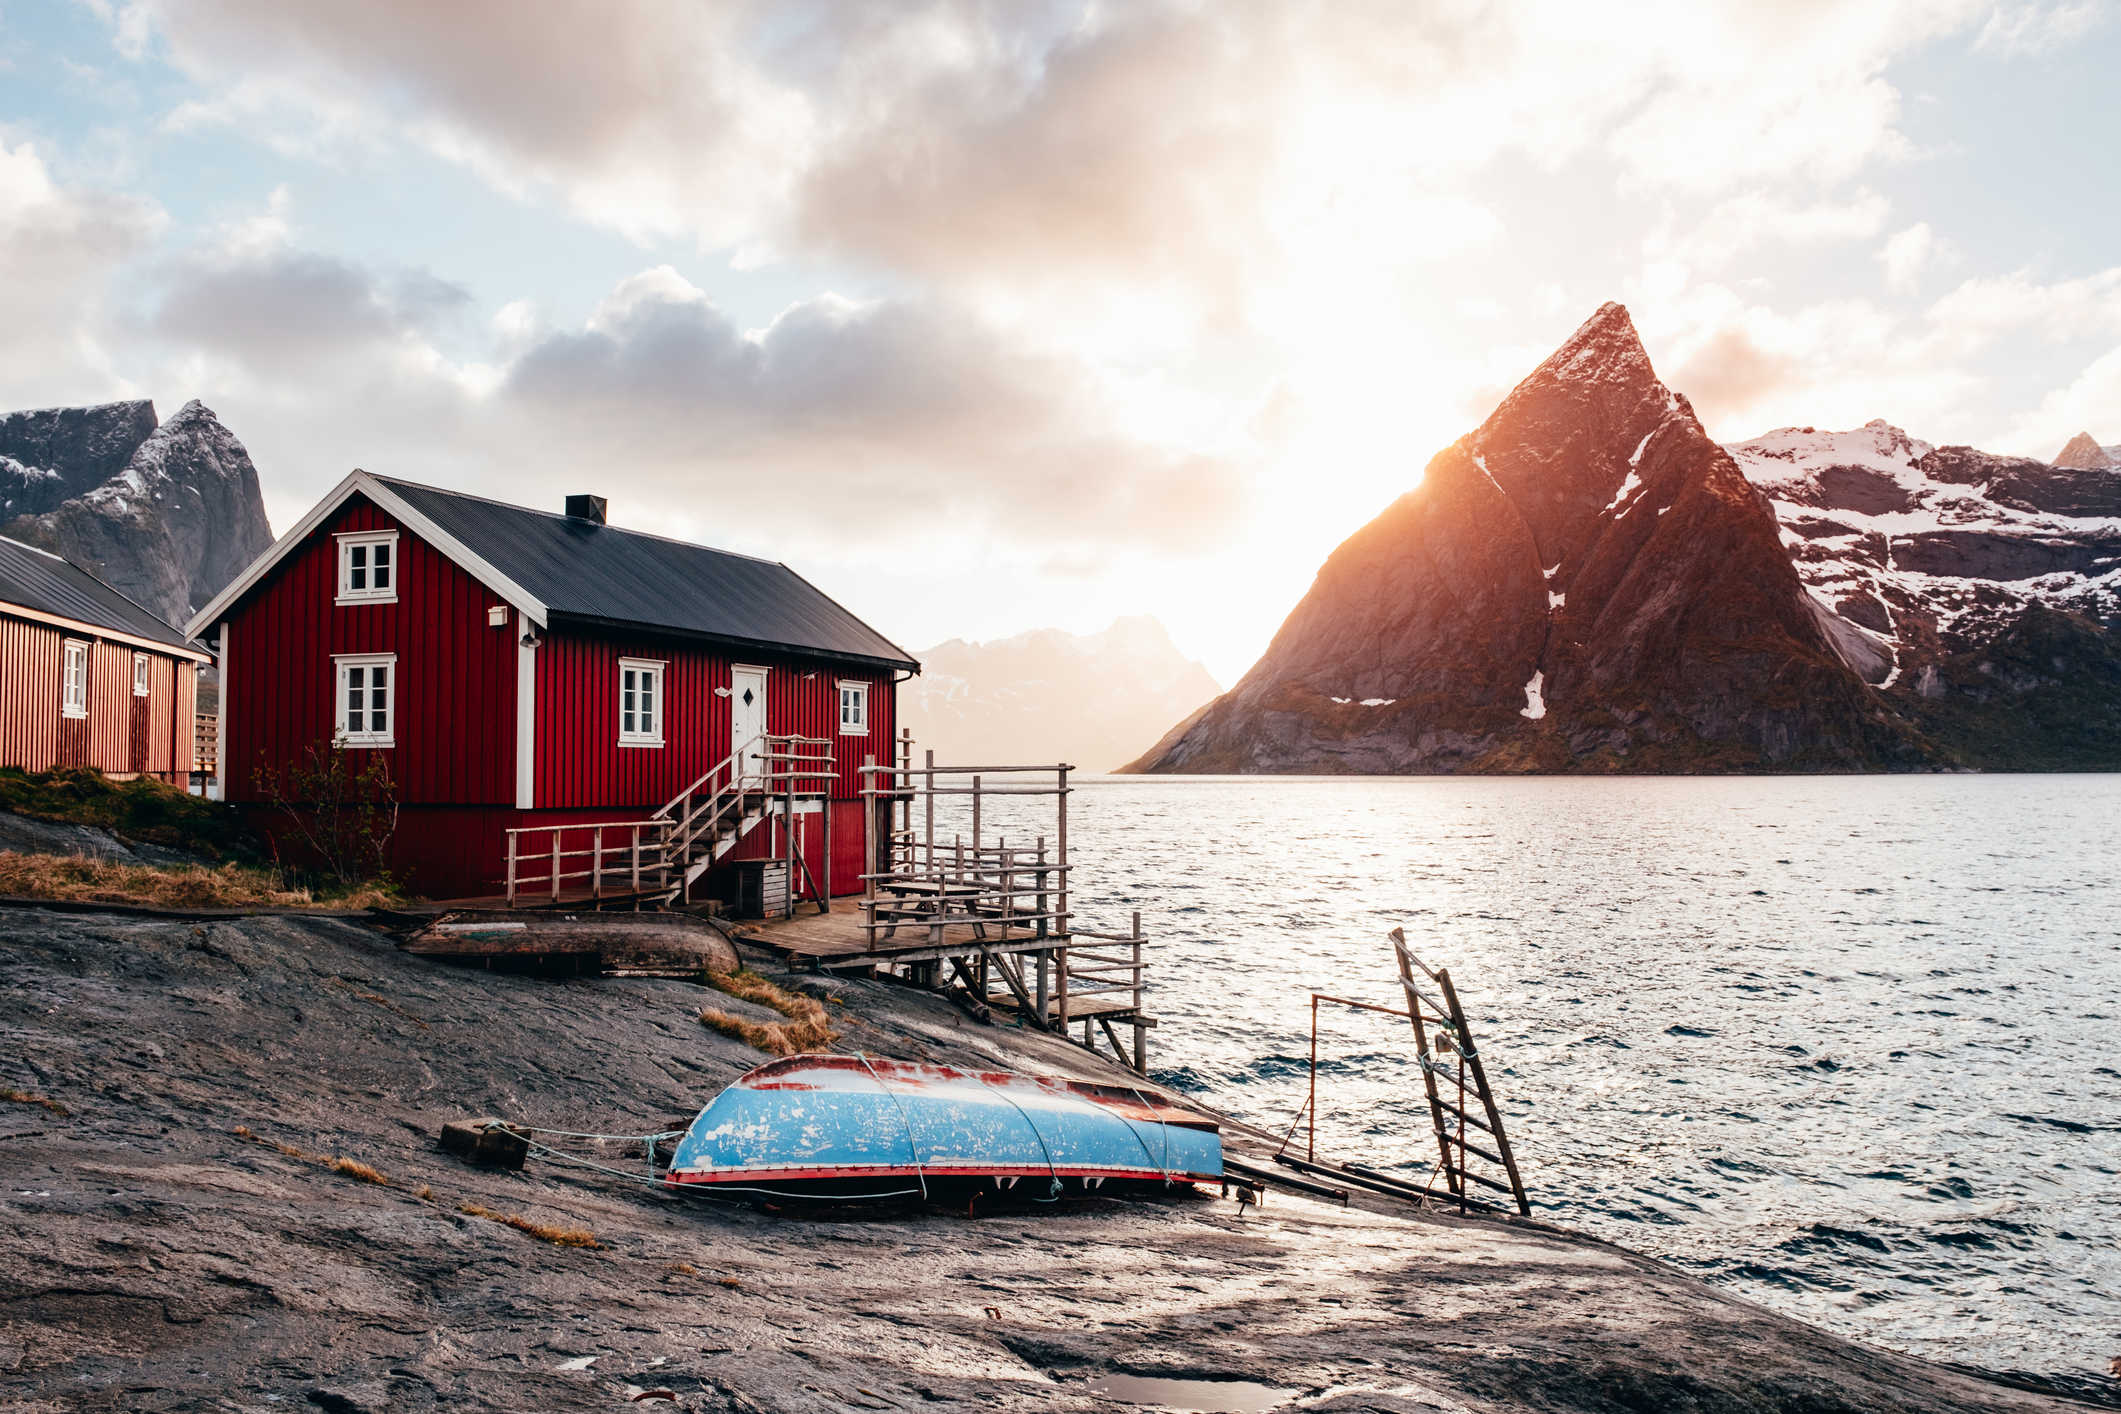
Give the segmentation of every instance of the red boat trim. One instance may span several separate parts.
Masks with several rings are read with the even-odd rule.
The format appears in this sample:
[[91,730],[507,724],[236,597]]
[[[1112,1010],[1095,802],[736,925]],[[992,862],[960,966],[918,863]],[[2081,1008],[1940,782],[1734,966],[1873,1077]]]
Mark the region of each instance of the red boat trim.
[[[675,1184],[706,1184],[737,1183],[767,1179],[789,1181],[912,1175],[911,1166],[873,1165],[869,1166],[820,1168],[777,1167],[708,1171],[670,1171],[665,1181]],[[1165,1178],[1164,1171],[1153,1168],[1094,1168],[1072,1167],[1049,1168],[1043,1165],[1006,1166],[989,1164],[956,1166],[923,1165],[924,1172],[931,1176],[1035,1177],[1039,1176],[1156,1179]],[[1169,1176],[1174,1181],[1219,1181],[1213,1176],[1174,1171]]]

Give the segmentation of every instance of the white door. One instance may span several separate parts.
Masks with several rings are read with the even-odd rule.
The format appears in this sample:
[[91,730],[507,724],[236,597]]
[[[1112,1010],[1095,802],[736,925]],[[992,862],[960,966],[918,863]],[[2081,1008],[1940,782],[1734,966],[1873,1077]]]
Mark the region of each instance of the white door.
[[756,782],[763,778],[764,769],[762,737],[766,730],[766,692],[767,670],[759,667],[736,666],[732,668],[731,699],[732,740],[731,752],[743,752],[740,773],[746,780]]

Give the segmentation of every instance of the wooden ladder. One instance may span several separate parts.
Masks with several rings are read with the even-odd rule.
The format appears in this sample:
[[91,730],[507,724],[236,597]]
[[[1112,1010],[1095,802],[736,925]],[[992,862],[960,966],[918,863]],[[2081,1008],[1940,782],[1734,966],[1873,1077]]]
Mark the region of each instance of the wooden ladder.
[[[1488,1078],[1447,968],[1430,969],[1410,952],[1401,928],[1389,932],[1417,1045],[1417,1054],[1440,1152],[1440,1169],[1463,1212],[1482,1201],[1472,1197],[1468,1188],[1477,1185],[1511,1198],[1522,1216],[1530,1216],[1530,1207]],[[1475,1158],[1506,1175],[1507,1183],[1469,1166]],[[1492,1149],[1472,1141],[1468,1130],[1481,1130]],[[1480,1113],[1470,1113],[1469,1097],[1477,1099]],[[1417,974],[1440,995],[1424,990]],[[1455,1085],[1455,1103],[1449,1096]]]

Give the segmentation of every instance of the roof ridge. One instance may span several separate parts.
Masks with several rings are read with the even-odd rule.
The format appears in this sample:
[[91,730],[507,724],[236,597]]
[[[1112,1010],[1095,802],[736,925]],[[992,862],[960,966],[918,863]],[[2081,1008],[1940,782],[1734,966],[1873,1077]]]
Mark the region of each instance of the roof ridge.
[[0,541],[47,557],[65,564],[73,564],[62,556],[44,548],[11,536],[0,535]]
[[[561,512],[554,512],[514,502],[373,473],[365,473],[383,484],[457,498],[560,521],[578,519]],[[606,522],[588,522],[610,532],[785,568],[786,562],[744,552],[610,524]]]

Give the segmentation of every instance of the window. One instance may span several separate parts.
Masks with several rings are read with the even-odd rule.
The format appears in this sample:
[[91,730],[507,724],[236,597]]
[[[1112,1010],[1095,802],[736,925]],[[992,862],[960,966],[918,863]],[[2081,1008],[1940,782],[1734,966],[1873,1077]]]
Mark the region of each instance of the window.
[[620,726],[619,741],[622,746],[663,746],[663,688],[665,664],[659,661],[621,658],[620,663]]
[[360,655],[336,657],[337,714],[335,739],[338,744],[350,746],[394,747],[395,655]]
[[133,695],[137,697],[145,697],[150,695],[150,684],[151,660],[148,654],[136,653],[133,657]]
[[87,716],[87,701],[90,645],[82,641],[68,640],[63,644],[62,716],[70,718],[83,718]]
[[868,731],[868,698],[869,684],[861,682],[841,681],[838,685],[839,709],[839,732],[844,735],[866,735]]
[[338,585],[336,602],[340,604],[396,602],[397,531],[344,534],[338,536]]

